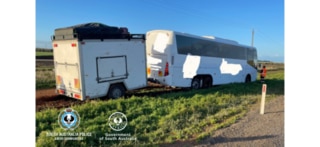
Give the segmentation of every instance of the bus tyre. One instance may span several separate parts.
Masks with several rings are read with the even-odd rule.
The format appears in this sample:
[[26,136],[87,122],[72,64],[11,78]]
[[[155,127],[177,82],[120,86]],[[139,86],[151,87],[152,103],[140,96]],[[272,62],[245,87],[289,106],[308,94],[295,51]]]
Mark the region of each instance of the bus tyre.
[[125,92],[125,91],[124,87],[120,84],[117,84],[113,85],[109,88],[108,97],[114,99],[124,96]]
[[203,81],[203,88],[208,88],[212,86],[212,78],[210,76],[206,76]]
[[201,85],[200,84],[200,79],[196,77],[194,78],[193,79],[191,83],[191,89],[200,89]]
[[247,75],[245,79],[245,83],[250,83],[251,81],[251,76],[249,75]]

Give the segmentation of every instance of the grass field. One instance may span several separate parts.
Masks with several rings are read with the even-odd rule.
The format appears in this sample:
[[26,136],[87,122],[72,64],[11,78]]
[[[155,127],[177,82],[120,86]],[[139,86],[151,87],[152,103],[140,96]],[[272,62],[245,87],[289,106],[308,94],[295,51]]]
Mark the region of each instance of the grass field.
[[[36,74],[36,90],[40,89],[49,88],[54,88],[55,86],[54,68],[54,66],[52,65],[49,66],[43,63],[41,64],[37,62],[36,61],[36,66],[35,70]],[[36,56],[53,56],[53,52],[47,50],[45,51],[36,51]]]
[[53,52],[46,52],[36,51],[36,56],[53,56]]
[[55,87],[55,77],[54,73],[53,68],[47,67],[37,67],[36,70],[36,90],[40,89],[53,88]]
[[[59,113],[64,109],[47,109],[36,113],[36,140],[37,146],[131,146],[156,145],[182,140],[200,140],[208,136],[218,129],[231,125],[245,115],[250,106],[258,102],[261,97],[261,90],[262,84],[258,81],[246,84],[232,84],[216,86],[206,89],[168,93],[152,97],[145,96],[141,97],[135,96],[126,99],[122,98],[108,101],[102,100],[93,100],[81,105],[75,105],[71,107],[79,113],[81,120],[80,126],[73,131],[66,132],[82,132],[90,133],[93,135],[85,137],[81,141],[63,140],[57,140],[53,137],[47,135],[53,132],[65,132],[59,125],[57,120]],[[274,70],[269,71],[265,82],[268,86],[267,95],[267,100],[284,95],[284,69]],[[113,131],[108,124],[108,117],[115,112],[122,112],[127,116],[128,124],[125,129],[119,132]],[[105,133],[130,133],[131,137],[136,137],[137,141],[114,141],[98,140],[102,137],[105,137]]]

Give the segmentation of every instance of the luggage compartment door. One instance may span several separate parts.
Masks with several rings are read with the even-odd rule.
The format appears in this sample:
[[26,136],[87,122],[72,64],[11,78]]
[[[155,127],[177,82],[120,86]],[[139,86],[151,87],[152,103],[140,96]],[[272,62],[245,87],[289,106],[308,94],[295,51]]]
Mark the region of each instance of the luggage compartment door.
[[112,80],[125,79],[128,77],[127,66],[127,60],[126,56],[109,56],[107,57],[98,57],[96,58],[97,72],[97,79],[98,83],[112,81]]

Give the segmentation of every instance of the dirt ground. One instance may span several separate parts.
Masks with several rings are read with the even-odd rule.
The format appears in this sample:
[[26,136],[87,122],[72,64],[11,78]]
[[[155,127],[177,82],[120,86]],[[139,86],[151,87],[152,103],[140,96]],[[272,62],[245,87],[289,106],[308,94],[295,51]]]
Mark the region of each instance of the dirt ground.
[[46,89],[36,90],[36,111],[41,111],[42,109],[49,108],[65,108],[70,106],[74,104],[77,104],[84,103],[84,102],[70,98],[64,97],[65,96],[60,96],[55,93],[55,89],[54,88],[52,89]]
[[[63,108],[71,106],[75,104],[79,104],[84,103],[91,100],[89,100],[81,101],[56,94],[55,92],[55,88],[51,88],[53,89],[46,89],[36,90],[36,111],[41,111],[42,109],[49,108]],[[135,90],[127,91],[126,93],[126,97],[129,97],[133,95],[138,96],[153,96],[165,93],[172,92],[181,91],[185,89],[175,88],[166,87],[164,86],[159,84],[149,83],[148,81],[148,86],[144,88],[141,88],[145,91],[149,91],[148,92],[138,93],[139,89]],[[99,99],[108,100],[108,99],[109,98],[103,97]]]
[[167,144],[163,146],[177,146],[192,147],[190,146],[199,147],[235,147],[233,146],[242,147],[284,147],[284,97],[279,97],[267,102],[265,108],[265,114],[263,115],[260,114],[260,103],[258,103],[254,106],[250,110],[245,117],[229,127],[218,130],[213,135],[206,139],[200,142],[192,142],[188,141],[182,142],[178,142],[171,144]]
[[36,99],[45,98],[51,97],[54,96],[58,96],[55,94],[55,90],[53,87],[52,89],[48,89],[36,90]]

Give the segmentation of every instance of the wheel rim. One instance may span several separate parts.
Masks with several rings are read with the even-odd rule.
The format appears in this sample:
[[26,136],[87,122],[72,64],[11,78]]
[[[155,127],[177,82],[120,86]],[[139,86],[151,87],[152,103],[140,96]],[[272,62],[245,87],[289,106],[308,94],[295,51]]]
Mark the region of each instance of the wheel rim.
[[113,98],[117,98],[122,96],[122,93],[120,89],[114,89],[112,93]]
[[198,79],[194,79],[191,86],[192,86],[193,89],[199,89],[200,85],[199,80]]

